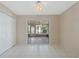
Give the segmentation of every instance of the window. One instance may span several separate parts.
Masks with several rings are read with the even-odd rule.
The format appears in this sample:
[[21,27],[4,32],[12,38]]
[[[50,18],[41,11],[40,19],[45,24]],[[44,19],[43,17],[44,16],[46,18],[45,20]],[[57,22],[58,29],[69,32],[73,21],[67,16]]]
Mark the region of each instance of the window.
[[33,25],[28,25],[28,33],[31,34],[35,34],[33,33],[39,34],[44,33],[48,33],[48,24],[40,24],[42,25],[37,25],[31,26]]
[[41,28],[42,33],[48,33],[48,24],[43,24]]
[[30,35],[30,25],[28,25],[28,32]]
[[36,25],[36,33],[41,33],[41,29],[42,25]]
[[31,25],[28,25],[28,33],[30,34],[34,34],[35,32],[35,27]]

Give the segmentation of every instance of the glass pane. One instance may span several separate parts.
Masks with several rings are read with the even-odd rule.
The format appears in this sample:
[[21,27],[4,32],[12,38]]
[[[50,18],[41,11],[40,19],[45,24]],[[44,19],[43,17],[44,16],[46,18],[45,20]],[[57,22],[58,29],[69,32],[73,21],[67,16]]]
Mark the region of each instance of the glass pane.
[[36,33],[39,33],[39,25],[36,25]]
[[31,26],[31,34],[34,34],[35,28],[34,26]]
[[28,32],[30,35],[30,25],[28,25]]
[[36,25],[36,33],[41,33],[42,32],[41,29],[42,25]]
[[48,25],[46,24],[47,25],[42,25],[41,31],[43,32],[41,33],[48,33]]

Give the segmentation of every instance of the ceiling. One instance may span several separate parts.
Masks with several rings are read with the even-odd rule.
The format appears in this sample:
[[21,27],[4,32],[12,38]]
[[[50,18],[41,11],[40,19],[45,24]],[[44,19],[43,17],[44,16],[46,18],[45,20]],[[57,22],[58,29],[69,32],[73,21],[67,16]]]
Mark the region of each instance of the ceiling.
[[37,12],[35,7],[36,5],[36,1],[6,1],[4,2],[0,2],[3,4],[11,10],[17,15],[57,15],[61,14],[69,8],[77,2],[74,1],[41,1],[41,2],[43,5],[43,10],[41,12]]

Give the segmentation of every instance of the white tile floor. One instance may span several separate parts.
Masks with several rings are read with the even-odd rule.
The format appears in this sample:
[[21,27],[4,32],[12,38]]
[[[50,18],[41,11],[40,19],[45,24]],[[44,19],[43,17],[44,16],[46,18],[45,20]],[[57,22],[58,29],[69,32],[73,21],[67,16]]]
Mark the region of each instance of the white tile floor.
[[3,54],[0,56],[0,58],[54,58],[57,57],[55,58],[62,57],[66,57],[66,55],[65,54],[61,52],[61,53],[55,48],[51,46],[45,45],[17,45],[11,48]]

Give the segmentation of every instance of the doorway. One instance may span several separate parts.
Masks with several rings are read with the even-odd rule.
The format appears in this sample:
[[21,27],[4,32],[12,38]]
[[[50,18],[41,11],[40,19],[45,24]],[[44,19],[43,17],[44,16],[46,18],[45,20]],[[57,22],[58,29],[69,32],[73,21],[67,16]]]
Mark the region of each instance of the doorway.
[[27,44],[37,45],[40,44],[40,45],[49,44],[49,33],[48,35],[49,31],[49,24],[48,20],[43,21],[45,20],[29,20],[28,23],[28,37]]

